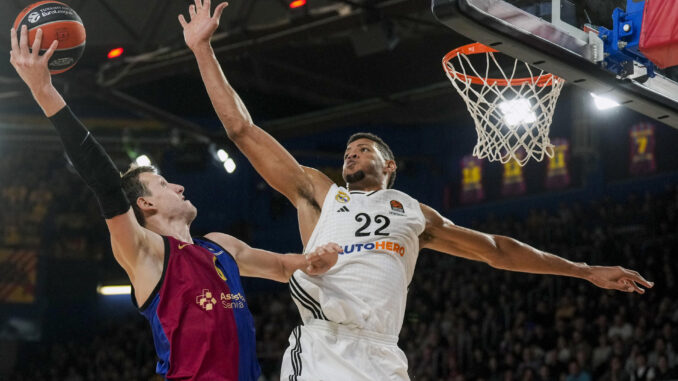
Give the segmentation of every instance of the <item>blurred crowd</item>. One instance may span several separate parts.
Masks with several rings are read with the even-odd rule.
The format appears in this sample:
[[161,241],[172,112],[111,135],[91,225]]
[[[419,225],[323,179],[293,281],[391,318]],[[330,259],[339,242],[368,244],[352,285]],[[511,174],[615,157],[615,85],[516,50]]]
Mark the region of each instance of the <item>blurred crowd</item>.
[[[409,291],[408,306],[399,344],[408,356],[410,373],[413,380],[488,381],[564,380],[571,381],[603,380],[607,381],[678,380],[678,299],[675,292],[677,269],[672,257],[678,245],[678,188],[667,189],[664,193],[632,196],[625,200],[598,200],[580,204],[562,204],[555,211],[532,210],[527,218],[490,217],[469,226],[482,231],[510,236],[549,252],[577,261],[600,265],[618,265],[637,270],[656,285],[644,295],[620,293],[600,289],[584,280],[498,271],[482,264],[428,251],[421,252]],[[0,227],[6,248],[48,244],[55,256],[68,257],[97,245],[99,230],[91,229],[91,220],[100,218],[87,190],[76,177],[50,167],[55,161],[35,161],[17,154],[0,163],[0,175],[5,180],[0,187]],[[53,381],[120,380],[154,380],[155,357],[148,324],[140,315],[134,315],[123,321],[107,322],[96,337],[78,337],[69,342],[34,346],[30,361],[18,363],[9,380]],[[248,302],[257,326],[257,343],[264,381],[278,380],[281,358],[291,331],[300,319],[287,291],[248,293]],[[66,195],[74,202],[54,203]],[[12,171],[18,165],[31,170]]]
[[[92,229],[92,218],[97,220],[98,210],[89,191],[80,181],[77,175],[69,171],[63,154],[55,152],[40,152],[10,148],[9,152],[3,152],[3,159],[0,163],[0,205],[0,228],[1,246],[6,249],[38,249],[46,245],[44,252],[56,258],[78,258],[100,256],[105,252],[101,244],[100,230]],[[97,245],[96,250],[92,250],[93,245]]]
[[597,201],[582,205],[561,205],[557,212],[532,211],[527,219],[493,218],[474,224],[475,229],[515,237],[544,250],[578,261],[601,265],[619,265],[636,270],[655,283],[655,287],[644,295],[630,294],[601,290],[583,280],[562,277],[531,275],[494,270],[484,265],[422,253],[409,294],[407,321],[402,330],[400,343],[409,358],[411,376],[418,380],[663,380],[678,379],[678,327],[678,299],[676,295],[676,265],[672,258],[678,245],[678,188],[659,195],[633,196],[623,202]]

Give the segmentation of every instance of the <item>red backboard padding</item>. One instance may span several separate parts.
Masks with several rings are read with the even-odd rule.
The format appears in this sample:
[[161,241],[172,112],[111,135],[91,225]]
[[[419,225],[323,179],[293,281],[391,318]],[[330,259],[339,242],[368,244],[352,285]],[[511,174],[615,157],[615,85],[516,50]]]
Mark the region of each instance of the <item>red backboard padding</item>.
[[672,66],[678,65],[678,0],[646,0],[644,11],[639,48],[643,54],[660,68],[664,68]]

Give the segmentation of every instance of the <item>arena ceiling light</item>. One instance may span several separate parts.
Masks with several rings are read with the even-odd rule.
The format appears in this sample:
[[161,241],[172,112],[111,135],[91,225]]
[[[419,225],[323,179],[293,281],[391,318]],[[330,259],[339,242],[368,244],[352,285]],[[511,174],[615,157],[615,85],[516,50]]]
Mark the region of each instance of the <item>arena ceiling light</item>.
[[499,103],[498,106],[504,117],[504,121],[510,128],[523,124],[532,123],[536,121],[536,115],[532,109],[529,100],[522,98],[509,100]]
[[131,285],[110,285],[108,286],[97,286],[97,292],[98,294],[107,296],[112,295],[131,295]]
[[152,165],[152,161],[151,160],[147,155],[143,154],[135,158],[134,161],[138,166],[150,166]]
[[613,108],[620,106],[620,104],[615,101],[614,100],[591,93],[592,98],[593,97],[596,108],[600,110],[605,110]]
[[236,168],[236,165],[234,161],[230,158],[228,158],[223,164],[224,168],[229,174],[234,172]]
[[236,168],[236,165],[233,159],[228,154],[225,149],[221,148],[217,149],[216,145],[212,144],[209,147],[209,151],[212,156],[220,163],[229,174],[234,172]]

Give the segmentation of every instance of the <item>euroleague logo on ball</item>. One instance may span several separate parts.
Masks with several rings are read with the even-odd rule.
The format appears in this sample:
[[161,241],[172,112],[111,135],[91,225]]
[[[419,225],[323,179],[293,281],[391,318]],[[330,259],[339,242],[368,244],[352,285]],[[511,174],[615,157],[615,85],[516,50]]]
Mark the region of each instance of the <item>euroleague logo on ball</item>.
[[27,16],[29,17],[27,18],[30,23],[34,23],[38,21],[41,17],[39,13],[40,12],[33,12]]
[[50,64],[56,66],[69,66],[73,64],[75,60],[73,58],[69,57],[63,57],[65,58],[61,58],[55,59],[50,61]]

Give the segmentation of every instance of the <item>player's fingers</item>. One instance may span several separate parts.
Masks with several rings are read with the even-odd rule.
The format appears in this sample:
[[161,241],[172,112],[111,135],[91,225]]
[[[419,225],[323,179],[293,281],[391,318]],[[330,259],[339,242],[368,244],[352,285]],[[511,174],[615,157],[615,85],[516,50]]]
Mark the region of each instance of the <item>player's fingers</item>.
[[50,46],[43,56],[42,56],[45,61],[49,61],[52,56],[57,48],[58,46],[58,40],[54,40],[51,44]]
[[12,51],[17,53],[19,52],[19,48],[17,32],[14,28],[11,28],[10,34],[11,40],[11,47]]
[[19,46],[21,54],[29,54],[28,43],[28,35],[27,26],[23,25],[20,32]]
[[194,0],[194,1],[196,8],[196,12],[200,12],[202,10],[203,6],[203,4],[201,0]]
[[42,41],[43,32],[41,28],[36,32],[36,33],[34,41],[32,45],[31,52],[32,55],[36,57],[39,56],[39,53]]
[[187,22],[183,14],[180,14],[178,17],[179,22],[183,29],[184,28],[185,28],[188,23]]
[[625,280],[631,288],[632,286],[633,291],[637,292],[640,294],[644,294],[645,292],[645,290],[638,286],[634,280],[632,279]]
[[627,275],[631,278],[634,282],[639,283],[645,287],[650,288],[654,287],[654,282],[651,282],[647,280],[636,271],[630,270],[626,270]]
[[206,11],[207,9],[208,15],[211,9],[211,1],[209,0],[202,0],[202,6]]
[[219,20],[225,8],[229,5],[228,2],[223,2],[216,6],[213,16],[213,17],[215,20]]
[[335,243],[330,243],[332,250],[337,252],[339,253],[343,252],[343,248],[339,245]]
[[621,279],[616,282],[612,288],[614,288],[620,291],[629,292],[633,292],[635,291],[634,286],[631,285],[630,282],[625,279]]
[[189,14],[192,21],[196,16],[196,11],[194,3],[189,6]]

